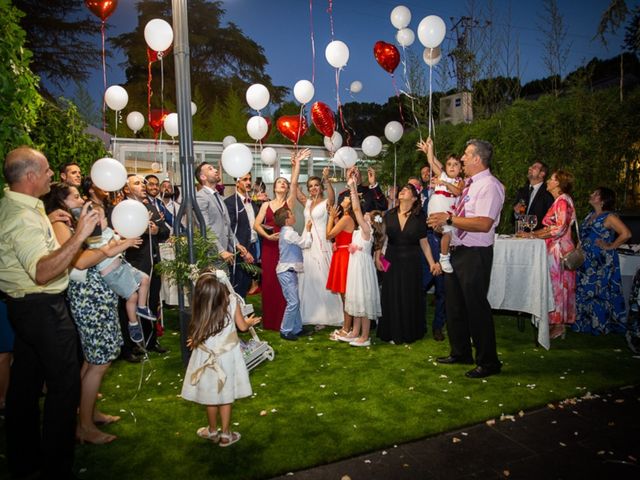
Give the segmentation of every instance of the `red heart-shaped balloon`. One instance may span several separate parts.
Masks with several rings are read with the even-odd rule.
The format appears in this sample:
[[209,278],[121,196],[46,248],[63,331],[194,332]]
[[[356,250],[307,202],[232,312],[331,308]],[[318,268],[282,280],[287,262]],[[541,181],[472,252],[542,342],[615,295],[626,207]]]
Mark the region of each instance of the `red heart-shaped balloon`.
[[305,116],[293,115],[289,115],[285,116],[281,116],[276,122],[279,132],[295,144],[297,144],[300,138],[307,132],[308,128],[307,122]]
[[334,115],[330,108],[325,103],[317,101],[311,106],[311,117],[314,125],[319,132],[326,137],[330,137],[333,135],[335,128],[335,122]]
[[116,8],[118,4],[118,0],[85,0],[85,4],[90,11],[104,22],[113,13]]
[[171,46],[162,52],[158,52],[153,50],[148,47],[147,48],[147,54],[148,62],[151,63],[158,61],[160,57],[165,58],[169,53],[171,49]]
[[152,109],[149,113],[149,119],[148,117],[149,124],[156,134],[159,134],[163,127],[165,119],[169,113],[169,111],[162,109]]
[[377,41],[374,46],[374,56],[379,65],[388,72],[392,74],[400,63],[400,55],[398,49],[394,45],[381,41]]

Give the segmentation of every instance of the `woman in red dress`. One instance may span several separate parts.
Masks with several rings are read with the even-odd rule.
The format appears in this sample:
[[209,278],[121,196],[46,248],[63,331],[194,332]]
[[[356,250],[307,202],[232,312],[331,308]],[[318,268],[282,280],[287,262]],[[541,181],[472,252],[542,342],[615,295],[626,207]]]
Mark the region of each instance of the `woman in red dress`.
[[[254,228],[262,240],[261,264],[262,270],[261,292],[262,298],[262,323],[265,329],[279,331],[286,304],[276,273],[276,267],[279,260],[279,247],[278,243],[280,227],[276,226],[274,220],[274,213],[279,209],[285,206],[291,210],[294,206],[294,198],[291,194],[289,180],[279,176],[274,183],[274,199],[263,203],[254,223]],[[311,152],[307,149],[297,151],[292,156],[292,162],[301,161],[308,157]]]
[[[352,240],[352,236],[356,223],[352,217],[351,200],[349,196],[345,196],[342,201],[339,207],[331,206],[329,210],[329,217],[327,223],[327,240],[335,239],[335,250],[332,257],[326,288],[330,291],[341,294],[344,305],[344,296],[346,289],[347,270],[349,261],[349,246]],[[340,340],[341,338],[347,338],[352,327],[352,317],[344,311],[344,323],[342,328],[333,332],[330,337],[331,340]]]

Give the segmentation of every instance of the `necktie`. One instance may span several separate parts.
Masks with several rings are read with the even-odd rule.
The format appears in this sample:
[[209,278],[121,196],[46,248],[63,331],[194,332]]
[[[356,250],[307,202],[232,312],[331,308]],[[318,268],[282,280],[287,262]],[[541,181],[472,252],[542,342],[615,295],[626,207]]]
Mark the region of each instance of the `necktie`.
[[164,216],[165,221],[171,228],[173,225],[173,216],[171,212],[167,209],[163,202],[159,199],[157,199],[157,203],[158,209]]
[[527,207],[526,214],[528,214],[530,209],[533,198],[532,196],[534,189],[534,187],[530,185],[529,187],[529,191]]
[[214,190],[213,195],[214,198],[217,204],[218,210],[219,208],[220,213],[223,213],[223,208],[221,200],[220,200],[218,192]]
[[[454,215],[460,217],[465,217],[465,210],[466,198],[468,194],[470,187],[473,182],[472,178],[468,178],[466,182],[463,190],[461,195],[460,195],[458,203],[456,207]],[[456,234],[459,239],[463,239],[467,232],[459,229],[457,229]]]
[[244,199],[244,203],[246,204],[250,204],[251,202],[251,198],[249,197],[245,197]]

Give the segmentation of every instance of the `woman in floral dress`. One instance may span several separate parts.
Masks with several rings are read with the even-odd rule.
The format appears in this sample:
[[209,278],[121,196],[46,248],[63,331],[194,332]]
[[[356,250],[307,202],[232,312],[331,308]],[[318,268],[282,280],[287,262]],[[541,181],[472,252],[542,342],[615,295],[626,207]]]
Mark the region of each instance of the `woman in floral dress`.
[[626,308],[622,290],[622,283],[619,258],[616,249],[631,237],[631,231],[613,211],[615,207],[615,194],[610,188],[600,187],[590,195],[589,202],[593,209],[586,217],[580,226],[580,235],[585,256],[585,262],[577,271],[576,301],[577,309],[577,318],[572,330],[597,335],[611,332],[622,333],[626,331]]

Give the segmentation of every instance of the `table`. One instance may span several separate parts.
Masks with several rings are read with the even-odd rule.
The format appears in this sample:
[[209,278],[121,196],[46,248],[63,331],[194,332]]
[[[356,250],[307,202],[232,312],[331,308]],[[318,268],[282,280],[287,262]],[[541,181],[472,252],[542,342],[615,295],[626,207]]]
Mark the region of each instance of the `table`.
[[492,271],[488,299],[493,309],[499,309],[525,312],[532,315],[532,322],[538,329],[538,343],[546,349],[550,348],[548,313],[554,310],[554,300],[546,247],[544,240],[507,237],[501,235],[496,237],[494,248]]
[[619,252],[620,266],[622,281],[622,287],[625,303],[628,313],[628,303],[632,285],[633,278],[640,265],[640,255],[632,255]]

